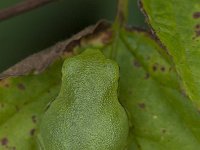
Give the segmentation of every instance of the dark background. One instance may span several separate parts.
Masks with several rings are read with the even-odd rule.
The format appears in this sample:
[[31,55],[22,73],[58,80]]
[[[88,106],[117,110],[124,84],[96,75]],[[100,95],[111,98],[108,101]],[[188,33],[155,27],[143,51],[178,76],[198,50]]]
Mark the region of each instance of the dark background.
[[[0,22],[0,72],[6,69],[27,56],[31,54],[39,51],[52,45],[61,40],[68,38],[82,29],[88,25],[95,24],[98,20],[103,18],[112,21],[114,20],[117,6],[117,0],[58,0],[58,1],[46,5],[39,8],[18,16],[11,19]],[[138,27],[145,28],[144,18],[137,5],[137,0],[129,0],[129,24]],[[13,5],[23,0],[0,0],[0,9],[8,7]]]

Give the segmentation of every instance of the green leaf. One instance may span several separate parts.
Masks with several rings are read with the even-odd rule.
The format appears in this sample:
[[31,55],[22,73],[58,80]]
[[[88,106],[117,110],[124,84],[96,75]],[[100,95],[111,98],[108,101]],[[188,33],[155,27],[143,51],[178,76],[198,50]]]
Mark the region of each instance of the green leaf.
[[[130,133],[128,150],[187,150],[197,150],[200,146],[200,115],[187,96],[185,95],[180,86],[181,82],[177,74],[170,57],[148,33],[135,30],[118,28],[106,30],[98,35],[80,40],[80,46],[74,48],[73,50],[78,53],[85,50],[87,46],[101,49],[108,58],[112,58],[120,65],[119,98],[120,102],[127,111],[130,123]],[[19,77],[11,77],[0,81],[0,149],[4,150],[7,149],[33,150],[37,150],[37,142],[35,137],[37,133],[37,127],[40,122],[40,119],[50,102],[55,99],[60,89],[61,77],[61,69],[63,61],[62,58],[54,62],[48,69],[42,73],[37,75],[30,75]]]
[[200,66],[199,68],[200,61],[199,56],[200,58],[200,44],[199,40],[200,32],[200,7],[199,0],[190,0],[192,1],[184,0],[169,0],[165,1],[157,0],[141,0],[144,10],[148,16],[148,20],[151,25],[155,31],[156,34],[164,45],[165,45],[173,59],[177,70],[183,81],[183,84],[186,92],[189,96],[199,107],[200,105],[200,82],[199,78],[200,72]]
[[30,75],[21,77],[13,78],[9,78],[5,79],[0,82],[0,150],[8,149],[31,150],[36,150],[36,144],[35,137],[37,130],[37,125],[39,121],[41,115],[45,110],[49,102],[55,99],[59,90],[60,86],[61,72],[61,68],[63,60],[62,59],[57,61],[47,70],[41,74],[37,75]]
[[[196,109],[193,107],[192,103],[181,91],[179,85],[179,79],[175,71],[170,63],[167,55],[149,35],[146,32],[128,31],[123,30],[119,33],[120,37],[109,46],[107,46],[104,50],[106,54],[110,54],[109,52],[115,51],[117,53],[115,59],[118,63],[120,67],[120,92],[119,98],[123,106],[126,108],[129,115],[130,123],[130,135],[131,133],[129,149],[132,150],[180,150],[195,150],[199,148],[200,144],[200,116]],[[117,49],[113,50],[113,44],[117,45]]]

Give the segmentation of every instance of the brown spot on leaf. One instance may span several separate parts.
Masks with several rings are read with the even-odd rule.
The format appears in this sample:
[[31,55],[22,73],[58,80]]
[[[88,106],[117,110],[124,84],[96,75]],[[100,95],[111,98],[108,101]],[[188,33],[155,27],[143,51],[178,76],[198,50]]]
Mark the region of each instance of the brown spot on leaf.
[[3,85],[7,88],[9,87],[9,84],[7,84]]
[[158,65],[159,64],[154,64],[152,68],[154,72],[157,71]]
[[196,30],[195,33],[196,33],[196,37],[199,37],[200,35],[200,30]]
[[12,150],[16,150],[16,147],[13,147]]
[[34,128],[30,130],[30,135],[33,136],[34,136],[36,130]]
[[6,146],[8,143],[8,139],[5,137],[1,139],[1,144],[2,146]]
[[138,105],[141,109],[145,109],[146,105],[143,103],[139,103]]
[[194,40],[198,37],[200,36],[200,24],[197,24],[195,27],[195,36],[191,38]]
[[198,24],[194,27],[197,29],[200,29],[200,24]]
[[162,132],[163,134],[166,133],[166,129],[162,129]]
[[196,19],[200,18],[200,12],[197,12],[193,13],[193,18]]
[[33,115],[32,118],[32,122],[35,123],[37,122],[36,118],[37,117]]
[[3,80],[0,80],[0,87],[2,85],[4,87],[9,88],[10,87],[9,80],[5,80],[7,79]]
[[25,88],[24,84],[20,83],[16,86],[21,90],[25,90]]
[[140,62],[136,61],[137,60],[134,60],[133,65],[138,68],[139,67],[141,66]]
[[165,71],[165,67],[163,65],[161,68],[162,73],[163,72]]

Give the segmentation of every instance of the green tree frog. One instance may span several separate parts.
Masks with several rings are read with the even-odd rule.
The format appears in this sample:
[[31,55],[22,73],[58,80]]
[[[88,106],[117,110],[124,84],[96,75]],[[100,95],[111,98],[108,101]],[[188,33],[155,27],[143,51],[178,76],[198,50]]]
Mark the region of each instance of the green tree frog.
[[101,51],[96,49],[88,49],[79,55],[66,59],[62,69],[62,83],[60,92],[58,96],[51,104],[45,113],[41,121],[39,137],[40,149],[45,150],[124,150],[126,146],[129,131],[128,120],[125,110],[118,101],[118,94],[117,92],[118,88],[119,70],[118,65],[114,61],[105,58]]

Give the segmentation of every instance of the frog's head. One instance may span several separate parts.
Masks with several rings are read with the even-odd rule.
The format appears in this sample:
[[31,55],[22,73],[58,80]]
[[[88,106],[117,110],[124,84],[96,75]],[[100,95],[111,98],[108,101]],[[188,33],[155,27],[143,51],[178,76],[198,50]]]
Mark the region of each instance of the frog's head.
[[[103,89],[104,88],[108,89],[109,88],[117,88],[118,81],[119,77],[119,68],[116,62],[106,58],[105,57],[100,50],[94,49],[87,49],[80,55],[67,59],[64,63],[62,71],[63,77],[61,82],[65,85],[78,86],[82,86],[82,87],[86,86],[88,87],[86,88],[91,88],[91,90],[98,90],[99,88]],[[72,84],[66,84],[70,82]],[[87,86],[92,86],[90,87]]]

